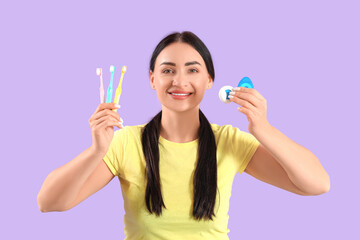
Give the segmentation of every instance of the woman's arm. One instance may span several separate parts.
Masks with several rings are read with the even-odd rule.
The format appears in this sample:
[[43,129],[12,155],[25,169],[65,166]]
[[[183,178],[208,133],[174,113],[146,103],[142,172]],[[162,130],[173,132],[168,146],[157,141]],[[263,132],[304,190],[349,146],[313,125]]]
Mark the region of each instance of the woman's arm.
[[[315,155],[309,150],[293,141],[278,130],[269,124],[266,128],[262,128],[261,131],[253,132],[252,133],[262,145],[262,150],[256,151],[246,170],[247,173],[254,176],[259,179],[271,184],[302,195],[318,195],[329,191],[330,187],[330,178]],[[280,170],[280,165],[284,169]]]
[[[248,171],[254,173],[262,178],[266,175],[268,180],[279,183],[279,185],[284,185],[293,190],[297,190],[291,186],[288,180],[282,173],[281,182],[279,176],[276,176],[276,172],[281,172],[279,165],[285,170],[291,182],[306,194],[314,195],[323,193],[329,191],[330,187],[330,180],[329,176],[324,169],[315,155],[307,149],[291,140],[271,125],[267,120],[267,100],[255,89],[240,87],[234,89],[230,94],[230,101],[234,102],[240,105],[238,111],[246,115],[249,122],[249,132],[254,135],[263,147],[253,155],[255,155],[251,161],[255,161],[249,167]],[[266,164],[272,167],[266,169],[262,166],[260,166]]]
[[[85,190],[80,191],[87,180],[102,160],[105,154],[99,153],[89,147],[86,150],[69,162],[53,171],[48,175],[43,184],[37,197],[37,201],[40,209],[42,212],[57,211],[64,211],[69,209],[74,206],[76,199],[84,200],[84,197],[77,195]],[[99,179],[97,179],[98,184],[94,182],[93,187],[87,186],[87,189],[83,195],[88,195],[98,190]],[[106,183],[110,181],[114,176],[111,174],[102,174],[103,177],[108,176],[104,181]]]

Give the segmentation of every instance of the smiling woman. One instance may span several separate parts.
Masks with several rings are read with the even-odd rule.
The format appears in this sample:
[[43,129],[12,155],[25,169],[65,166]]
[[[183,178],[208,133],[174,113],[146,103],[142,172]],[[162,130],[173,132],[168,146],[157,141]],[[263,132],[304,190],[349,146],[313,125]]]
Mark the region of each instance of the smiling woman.
[[[210,123],[200,109],[200,104],[207,90],[213,86],[215,75],[211,54],[203,42],[192,32],[177,32],[167,36],[156,46],[150,61],[149,75],[151,88],[155,91],[163,108],[147,124],[122,127],[118,122],[121,116],[110,110],[117,107],[112,103],[101,103],[89,121],[93,134],[93,146],[68,163],[51,173],[45,181],[38,196],[38,202],[42,211],[60,211],[69,210],[106,185],[114,176],[118,176],[121,185],[126,215],[124,217],[126,239],[228,239],[228,213],[233,181],[236,174],[245,172],[260,180],[299,195],[313,195],[327,192],[329,185],[328,176],[312,153],[287,138],[268,123],[266,117],[266,100],[254,89],[234,89],[230,95],[231,101],[241,105],[240,111],[248,117],[250,134],[230,125],[220,126],[214,123]],[[114,132],[113,125],[121,126],[119,130]]]

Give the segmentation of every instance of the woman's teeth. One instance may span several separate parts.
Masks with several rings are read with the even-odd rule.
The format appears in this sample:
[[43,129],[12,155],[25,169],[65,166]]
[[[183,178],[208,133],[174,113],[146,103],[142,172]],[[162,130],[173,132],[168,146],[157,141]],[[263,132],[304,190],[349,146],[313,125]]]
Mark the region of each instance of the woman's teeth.
[[171,93],[169,94],[183,96],[190,95],[192,93],[185,94],[175,93]]

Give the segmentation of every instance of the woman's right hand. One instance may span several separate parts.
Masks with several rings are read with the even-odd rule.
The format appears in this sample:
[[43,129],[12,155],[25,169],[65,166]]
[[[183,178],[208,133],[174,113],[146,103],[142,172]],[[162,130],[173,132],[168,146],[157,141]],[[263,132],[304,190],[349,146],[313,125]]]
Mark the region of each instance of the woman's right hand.
[[93,115],[90,117],[89,122],[92,134],[92,148],[97,152],[103,153],[105,155],[108,150],[114,134],[114,125],[121,129],[123,121],[119,114],[111,109],[117,109],[121,106],[116,107],[116,103],[100,103]]

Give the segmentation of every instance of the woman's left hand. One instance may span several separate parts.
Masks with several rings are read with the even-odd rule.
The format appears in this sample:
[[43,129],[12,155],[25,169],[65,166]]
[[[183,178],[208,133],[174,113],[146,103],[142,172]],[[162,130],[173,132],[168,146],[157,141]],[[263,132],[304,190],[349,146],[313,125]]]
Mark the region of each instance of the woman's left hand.
[[238,107],[238,111],[246,115],[249,122],[249,126],[248,128],[249,132],[253,134],[260,131],[265,128],[269,127],[270,125],[267,119],[267,102],[265,98],[255,89],[248,88],[242,87],[237,87],[230,93],[229,97],[231,102],[238,103],[241,107]]

